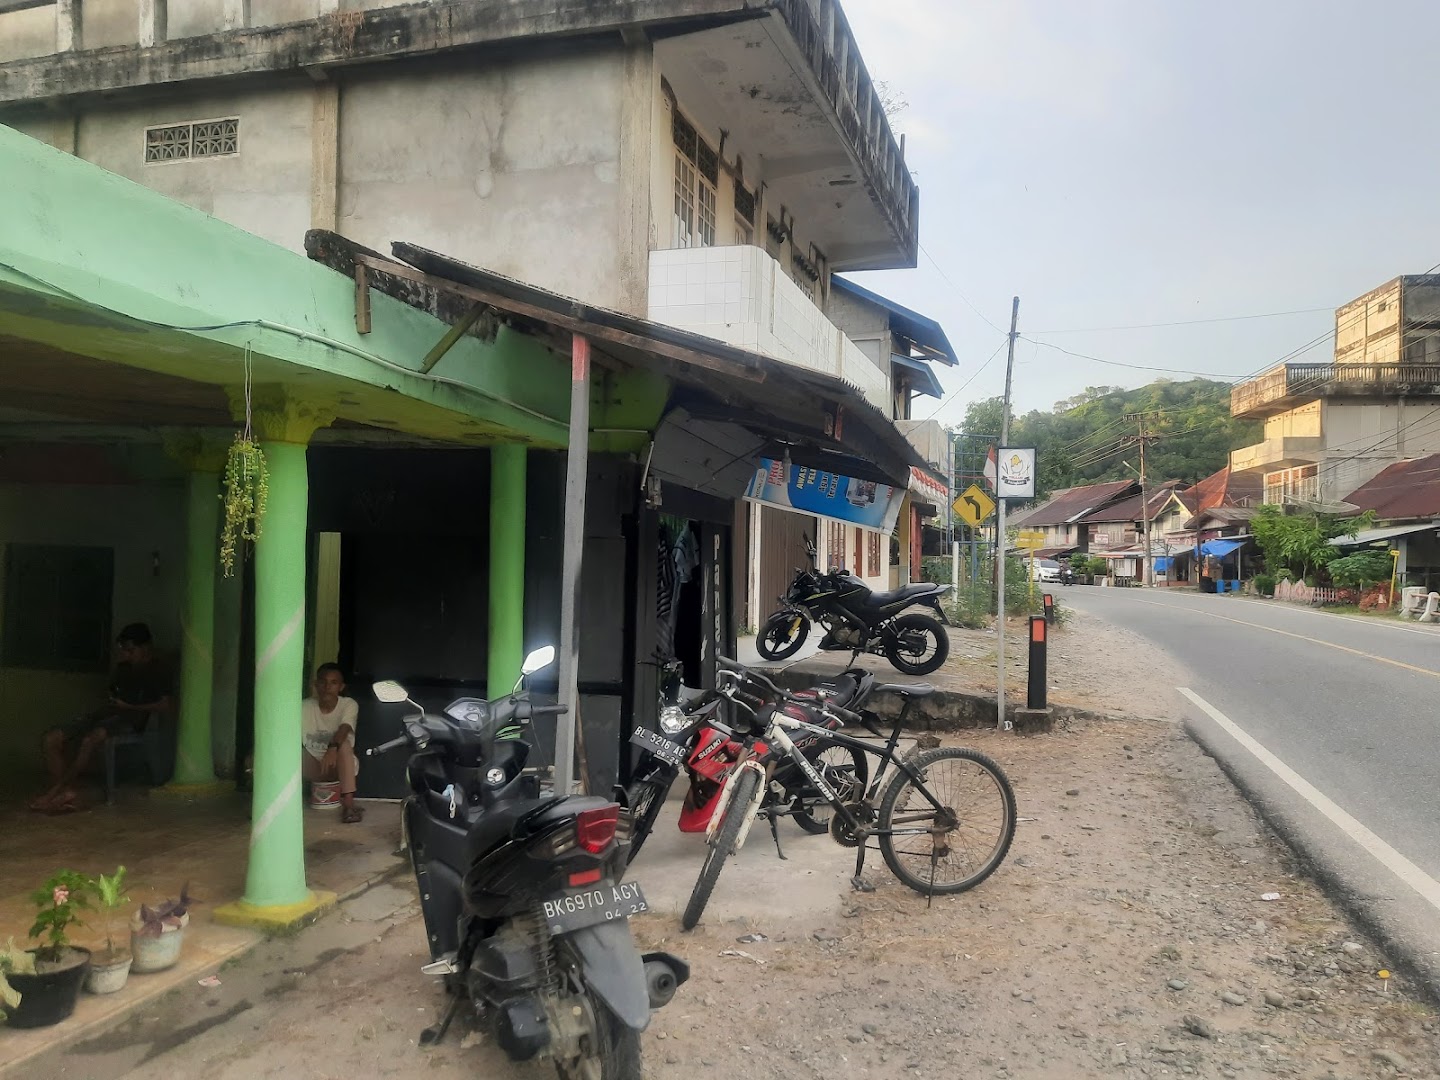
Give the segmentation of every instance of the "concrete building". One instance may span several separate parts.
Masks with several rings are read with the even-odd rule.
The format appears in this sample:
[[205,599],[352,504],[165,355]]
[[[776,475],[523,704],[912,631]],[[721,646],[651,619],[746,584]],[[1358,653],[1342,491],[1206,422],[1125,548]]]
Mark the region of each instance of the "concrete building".
[[1232,452],[1230,465],[1233,471],[1263,477],[1263,502],[1340,508],[1346,495],[1395,462],[1440,451],[1440,275],[1402,276],[1336,309],[1333,361],[1285,363],[1232,388],[1231,415],[1265,421],[1264,440]]
[[[930,362],[954,363],[939,326],[833,275],[845,271],[914,266],[918,245],[918,192],[838,0],[574,0],[392,4],[370,0],[70,0],[48,4],[0,3],[0,121],[292,250],[302,250],[307,229],[331,230],[380,252],[399,239],[581,301],[700,334],[851,384],[888,417],[907,420],[911,395],[939,392]],[[749,608],[767,607],[775,573],[788,573],[807,533],[820,545],[822,564],[845,564],[877,587],[888,587],[914,560],[892,558],[891,531],[758,508],[735,514],[736,552],[749,565],[736,596]],[[916,512],[908,494],[897,519],[905,552],[913,548]],[[933,476],[917,483],[931,502],[937,482]]]

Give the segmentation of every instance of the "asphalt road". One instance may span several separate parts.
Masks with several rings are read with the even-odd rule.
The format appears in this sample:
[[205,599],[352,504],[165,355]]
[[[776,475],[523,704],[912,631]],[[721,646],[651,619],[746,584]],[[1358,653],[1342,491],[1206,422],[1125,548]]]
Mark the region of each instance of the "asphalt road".
[[1339,616],[1277,602],[1183,592],[1075,587],[1062,591],[1061,601],[1141,635],[1176,659],[1190,674],[1185,688],[1155,686],[1156,695],[1174,694],[1191,732],[1221,762],[1270,822],[1337,890],[1384,941],[1396,948],[1440,994],[1440,761],[1440,630]]

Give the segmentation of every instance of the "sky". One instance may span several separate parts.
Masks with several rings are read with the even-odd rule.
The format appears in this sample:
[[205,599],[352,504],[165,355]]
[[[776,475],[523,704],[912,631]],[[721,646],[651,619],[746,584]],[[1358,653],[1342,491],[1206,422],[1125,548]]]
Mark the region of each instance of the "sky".
[[[920,189],[920,259],[916,269],[857,274],[855,280],[941,321],[958,355],[958,367],[940,372],[948,397],[934,417],[958,424],[969,401],[1002,393],[1011,296],[1021,297],[1013,392],[1016,410],[1045,409],[1091,385],[1139,386],[1159,377],[1248,376],[1333,329],[1333,309],[1402,273],[1424,273],[1440,261],[1440,144],[1431,88],[1440,6],[1431,0],[1210,0],[843,0],[871,78],[889,83],[909,104],[893,121]],[[1284,313],[1300,314],[1144,329],[1095,329]],[[1331,343],[1324,339],[1303,358],[1330,359]],[[917,400],[916,416],[924,418],[936,402]],[[1077,359],[1053,346],[1106,361]]]

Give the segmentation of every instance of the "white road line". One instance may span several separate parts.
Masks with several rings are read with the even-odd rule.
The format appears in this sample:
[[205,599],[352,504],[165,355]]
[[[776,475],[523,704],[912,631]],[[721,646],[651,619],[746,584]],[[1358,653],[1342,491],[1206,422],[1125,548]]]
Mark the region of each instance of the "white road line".
[[1232,602],[1237,602],[1267,607],[1273,611],[1283,611],[1314,615],[1331,619],[1342,619],[1349,623],[1399,631],[1432,638],[1440,638],[1440,631],[1401,625],[1384,621],[1379,617],[1371,617],[1351,615],[1327,611],[1269,600],[1234,597]]
[[1440,912],[1440,884],[1337,805],[1217,709],[1188,687],[1177,687],[1178,691],[1204,712],[1281,780],[1436,909]]

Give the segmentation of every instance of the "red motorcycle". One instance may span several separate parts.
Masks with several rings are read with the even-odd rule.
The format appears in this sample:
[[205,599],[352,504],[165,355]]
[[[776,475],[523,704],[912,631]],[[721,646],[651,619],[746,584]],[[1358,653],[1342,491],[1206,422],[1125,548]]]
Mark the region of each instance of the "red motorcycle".
[[[682,832],[705,832],[742,747],[734,732],[720,718],[721,697],[710,691],[681,704],[677,675],[671,674],[669,690],[663,687],[659,732],[638,727],[629,741],[645,752],[628,789],[617,789],[616,798],[629,808],[631,823],[630,857],[632,861],[653,828],[660,809],[682,767],[691,779],[678,822]],[[827,833],[832,810],[790,758],[772,754],[762,743],[755,753],[773,768],[760,813],[768,818],[780,857],[777,818],[790,815],[803,830],[813,834]],[[810,735],[796,745],[840,796],[860,799],[869,781],[868,759],[860,751],[826,741],[821,735]],[[803,700],[827,701],[851,711],[859,711],[875,683],[874,674],[854,667],[794,695]],[[781,709],[793,709],[797,706],[780,704]]]

